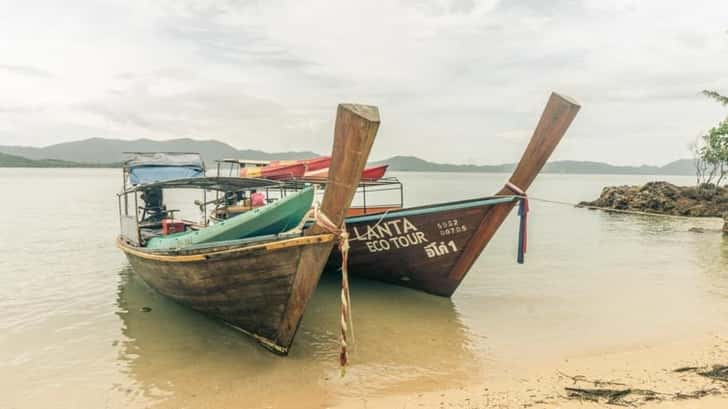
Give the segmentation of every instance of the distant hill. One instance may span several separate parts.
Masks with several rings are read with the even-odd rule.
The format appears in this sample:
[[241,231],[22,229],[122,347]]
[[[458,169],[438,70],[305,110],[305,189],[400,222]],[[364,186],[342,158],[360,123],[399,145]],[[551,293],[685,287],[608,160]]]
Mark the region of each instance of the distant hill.
[[[633,174],[656,175],[694,175],[693,161],[689,159],[683,159],[669,163],[664,166],[616,166],[601,162],[579,161],[560,161],[548,162],[543,169],[543,173],[586,174]],[[516,164],[484,165],[469,165],[447,164],[431,162],[412,156],[397,156],[376,163],[378,164],[388,164],[393,171],[453,172],[511,173]]]
[[47,168],[51,167],[56,168],[77,168],[100,167],[111,167],[120,166],[117,164],[91,164],[51,159],[47,159],[35,160],[26,158],[19,156],[11,155],[0,153],[0,167],[22,167],[26,168],[30,167]]
[[230,158],[261,160],[301,159],[320,156],[311,151],[297,152],[269,153],[256,150],[239,150],[225,143],[212,140],[177,139],[161,141],[156,141],[147,139],[127,140],[96,138],[82,140],[41,147],[5,146],[0,145],[0,153],[14,155],[36,160],[45,159],[50,159],[93,164],[118,163],[122,161],[124,152],[140,151],[145,152],[198,152],[210,163],[217,159]]
[[599,162],[579,161],[556,161],[545,164],[543,172],[548,173],[609,174],[657,175],[695,175],[695,170],[692,159],[682,159],[671,162],[663,166],[650,166],[646,165],[638,166],[617,166]]
[[481,172],[490,173],[509,172],[514,168],[514,164],[490,165],[470,165],[446,164],[430,162],[420,158],[412,156],[396,156],[376,163],[379,164],[389,164],[389,170],[402,171],[420,171],[443,172]]

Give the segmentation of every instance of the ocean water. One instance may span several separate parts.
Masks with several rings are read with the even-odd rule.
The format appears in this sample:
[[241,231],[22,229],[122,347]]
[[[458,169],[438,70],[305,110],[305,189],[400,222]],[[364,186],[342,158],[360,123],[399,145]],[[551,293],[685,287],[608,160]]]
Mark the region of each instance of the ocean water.
[[[235,331],[172,302],[155,293],[136,276],[114,243],[118,230],[116,194],[121,177],[117,169],[0,169],[0,215],[0,408],[112,408],[329,407],[345,401],[359,402],[374,396],[466,385],[480,372],[496,373],[516,362],[546,360],[684,338],[727,326],[724,319],[728,310],[728,240],[715,231],[722,224],[716,220],[690,220],[611,214],[533,200],[529,223],[529,247],[524,266],[516,264],[516,217],[511,215],[450,300],[378,283],[352,279],[351,287],[356,341],[349,370],[342,379],[338,366],[338,276],[325,276],[310,304],[289,357],[275,357]],[[406,206],[487,195],[498,190],[508,175],[495,174],[394,173],[404,182]],[[596,198],[604,185],[637,184],[659,179],[685,185],[694,182],[688,177],[553,175],[541,174],[530,190],[531,197],[571,202]],[[693,225],[709,228],[705,234],[687,232]]]

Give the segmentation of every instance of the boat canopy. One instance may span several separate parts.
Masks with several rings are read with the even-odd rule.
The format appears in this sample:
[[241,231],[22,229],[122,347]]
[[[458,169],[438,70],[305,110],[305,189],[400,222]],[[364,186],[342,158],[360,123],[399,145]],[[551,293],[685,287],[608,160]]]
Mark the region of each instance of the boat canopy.
[[128,173],[129,183],[133,185],[146,184],[176,179],[202,177],[205,172],[205,166],[200,154],[196,153],[156,152],[126,152],[123,164],[124,170]]
[[231,177],[194,177],[190,178],[184,178],[161,181],[142,185],[132,186],[124,192],[129,193],[147,190],[152,188],[167,189],[198,189],[225,192],[235,192],[284,186],[282,183],[266,179]]

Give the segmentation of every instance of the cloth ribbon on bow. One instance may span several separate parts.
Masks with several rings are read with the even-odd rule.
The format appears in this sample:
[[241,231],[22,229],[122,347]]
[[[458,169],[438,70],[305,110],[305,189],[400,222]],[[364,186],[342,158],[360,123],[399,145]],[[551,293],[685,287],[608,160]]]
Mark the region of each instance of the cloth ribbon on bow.
[[527,224],[529,208],[529,204],[527,194],[525,191],[510,181],[506,183],[506,187],[518,195],[519,199],[519,205],[518,214],[520,217],[518,241],[518,246],[517,261],[520,265],[524,263],[525,254],[527,250]]

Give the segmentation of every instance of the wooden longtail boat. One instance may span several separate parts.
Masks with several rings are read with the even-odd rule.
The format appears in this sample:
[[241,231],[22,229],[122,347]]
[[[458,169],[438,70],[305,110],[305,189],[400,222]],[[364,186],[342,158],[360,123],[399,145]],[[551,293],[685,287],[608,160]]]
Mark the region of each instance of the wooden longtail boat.
[[[574,101],[554,93],[550,97],[529,144],[507,185],[494,196],[470,200],[435,204],[409,208],[403,207],[401,184],[398,180],[367,181],[362,179],[358,190],[364,193],[365,206],[350,207],[347,213],[346,225],[350,236],[349,272],[360,277],[392,283],[441,296],[451,296],[502,223],[527,190],[565,133],[580,108]],[[379,188],[386,188],[387,184],[400,190],[400,205],[366,205],[366,192]],[[340,257],[334,252],[327,269],[334,270],[340,263]],[[295,191],[301,185],[299,180],[286,180]],[[315,177],[308,181],[317,181]]]
[[[160,293],[191,308],[222,320],[252,337],[269,349],[280,354],[288,353],[308,302],[315,289],[336,238],[316,223],[303,232],[229,241],[187,247],[177,250],[154,250],[145,248],[136,205],[129,211],[129,195],[133,193],[133,203],[136,204],[137,194],[143,187],[136,186],[119,194],[119,203],[122,232],[117,241],[118,246],[125,254],[135,272],[148,284]],[[379,114],[376,107],[346,104],[338,107],[335,128],[329,187],[324,194],[321,210],[336,226],[342,223],[367,159],[379,125]],[[213,180],[209,182],[221,184],[226,180]]]
[[[435,204],[374,213],[379,209],[369,207],[366,215],[346,218],[346,224],[350,237],[349,272],[360,277],[388,282],[447,297],[452,295],[471,267],[515,205],[519,202],[565,133],[580,108],[578,104],[567,98],[554,93],[550,98],[530,141],[507,185],[494,196],[470,200]],[[335,252],[329,264],[329,269],[335,269],[339,258]]]

